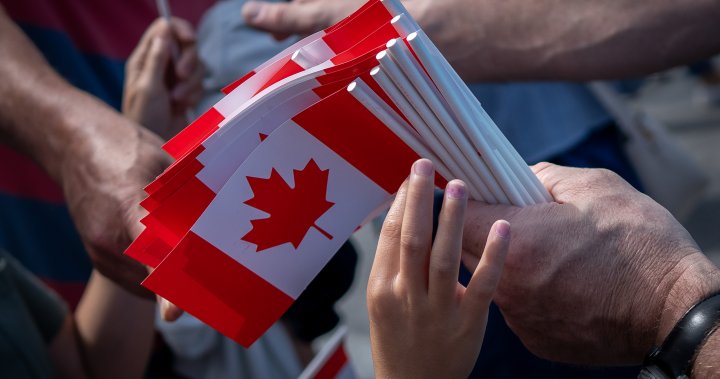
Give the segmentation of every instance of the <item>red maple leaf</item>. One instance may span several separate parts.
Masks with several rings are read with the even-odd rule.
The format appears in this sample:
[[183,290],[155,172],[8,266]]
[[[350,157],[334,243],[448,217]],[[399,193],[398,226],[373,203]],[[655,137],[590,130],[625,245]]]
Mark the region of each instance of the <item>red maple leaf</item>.
[[291,188],[273,167],[269,178],[246,177],[255,196],[244,203],[268,213],[270,217],[251,220],[252,228],[241,240],[257,245],[257,252],[289,242],[297,249],[310,228],[314,227],[330,240],[334,237],[315,224],[317,219],[335,204],[326,200],[326,195],[329,169],[321,170],[313,159],[310,159],[303,170],[293,170],[295,186]]

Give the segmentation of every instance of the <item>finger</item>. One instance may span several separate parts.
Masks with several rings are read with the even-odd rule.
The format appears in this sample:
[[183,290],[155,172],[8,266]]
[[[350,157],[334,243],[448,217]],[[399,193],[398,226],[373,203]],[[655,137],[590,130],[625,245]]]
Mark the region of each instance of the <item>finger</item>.
[[126,66],[125,71],[127,80],[135,80],[142,71],[146,57],[150,48],[152,39],[148,39],[147,41],[142,41],[138,44],[129,57]]
[[249,25],[256,28],[279,34],[309,34],[327,27],[331,22],[328,15],[318,3],[300,3],[296,2],[282,3],[269,3],[258,1],[250,1],[245,4],[242,9],[242,16]]
[[466,188],[464,183],[459,180],[452,180],[446,187],[443,203],[439,218],[438,229],[433,244],[430,257],[428,291],[430,299],[436,304],[443,306],[452,302],[457,288],[457,282],[460,264],[462,243],[462,235],[465,209],[467,204]]
[[473,271],[484,249],[487,237],[495,221],[502,219],[507,220],[515,225],[517,216],[520,212],[525,211],[531,207],[521,208],[507,205],[497,204],[490,204],[474,201],[469,201],[466,209],[463,237],[463,262],[470,271]]
[[191,23],[186,20],[176,17],[172,17],[171,22],[171,26],[174,38],[182,45],[187,44],[195,44],[197,36]]
[[175,321],[185,312],[167,300],[157,295],[157,300],[160,305],[160,313],[162,320],[170,322]]
[[404,215],[401,229],[400,246],[400,258],[399,279],[408,286],[409,294],[421,294],[426,293],[428,276],[427,269],[432,237],[432,214],[434,182],[434,168],[432,162],[426,159],[420,159],[414,163],[410,174]]
[[199,58],[197,50],[196,45],[185,45],[180,53],[178,58],[174,65],[176,77],[180,80],[184,80],[190,77],[199,66]]
[[[126,66],[127,70],[134,70],[134,73],[138,74],[144,70],[148,54],[152,45],[152,42],[155,38],[160,37],[170,39],[172,33],[170,25],[163,18],[156,18],[145,31],[141,37],[135,49],[129,58]],[[131,71],[127,71],[129,75]]]
[[391,207],[384,221],[380,235],[374,260],[370,275],[370,281],[377,280],[385,281],[392,280],[396,277],[399,265],[400,237],[407,192],[408,182],[407,179],[402,185],[398,191]]
[[150,48],[146,56],[145,62],[142,74],[144,77],[143,79],[149,83],[154,83],[157,85],[165,85],[163,83],[165,71],[169,64],[170,52],[169,42],[166,38],[160,37],[156,37],[152,39]]
[[479,263],[467,287],[463,300],[466,307],[470,308],[471,313],[480,312],[486,312],[495,293],[496,289],[501,277],[510,242],[510,224],[504,220],[500,220],[495,222],[487,238],[486,246]]
[[186,80],[184,80],[176,84],[171,93],[172,98],[174,102],[187,106],[191,106],[195,104],[202,93],[203,88],[202,86],[202,82],[205,72],[201,64],[199,65]]

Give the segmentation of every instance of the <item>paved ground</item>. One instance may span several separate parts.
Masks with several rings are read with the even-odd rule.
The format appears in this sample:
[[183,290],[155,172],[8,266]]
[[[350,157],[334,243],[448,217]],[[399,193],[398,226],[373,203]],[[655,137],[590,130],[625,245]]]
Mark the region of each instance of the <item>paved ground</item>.
[[[639,95],[633,102],[664,122],[672,136],[683,146],[687,148],[712,181],[705,194],[683,222],[686,227],[696,239],[701,247],[719,266],[720,264],[720,107],[712,107],[700,104],[694,100],[698,84],[681,71],[676,71],[653,79],[642,88]],[[365,288],[376,243],[376,229],[371,225],[367,225],[353,236],[361,253],[355,284],[348,295],[342,300],[339,307],[350,330],[348,342],[349,353],[359,378],[372,378],[373,374],[369,348],[368,325],[365,298]]]

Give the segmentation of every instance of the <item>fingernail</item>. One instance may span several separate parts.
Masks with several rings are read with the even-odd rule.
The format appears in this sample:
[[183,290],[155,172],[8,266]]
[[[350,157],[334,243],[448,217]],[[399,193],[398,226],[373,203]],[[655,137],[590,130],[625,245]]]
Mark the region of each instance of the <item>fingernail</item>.
[[243,16],[247,21],[256,21],[256,20],[260,14],[261,9],[262,5],[256,2],[249,2],[244,5],[242,10]]
[[501,220],[496,224],[496,228],[495,231],[498,236],[504,239],[505,239],[509,238],[511,231],[510,225],[507,221],[503,220]]
[[433,173],[433,166],[432,162],[426,159],[422,159],[415,162],[413,166],[413,170],[417,175],[425,177],[430,177]]
[[461,181],[453,181],[447,184],[446,193],[449,198],[457,199],[461,199],[465,196],[466,190],[464,183]]

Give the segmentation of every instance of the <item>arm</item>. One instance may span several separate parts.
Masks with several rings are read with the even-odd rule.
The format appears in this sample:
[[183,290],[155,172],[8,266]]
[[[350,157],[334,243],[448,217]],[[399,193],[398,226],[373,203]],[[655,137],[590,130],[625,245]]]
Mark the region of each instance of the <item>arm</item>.
[[465,184],[455,179],[447,185],[436,236],[432,242],[433,166],[429,160],[419,160],[414,165],[408,180],[400,189],[384,223],[367,289],[372,354],[377,378],[467,378],[474,365],[482,344],[490,304],[501,275],[509,243],[510,228],[508,222],[498,221],[488,236],[488,243],[480,263],[466,289],[457,282],[461,257],[462,227],[467,201]]
[[[676,1],[656,0],[640,2],[629,0],[593,1],[575,1],[559,0],[530,2],[522,0],[497,1],[483,0],[411,0],[403,3],[464,79],[492,81],[552,79],[581,80],[618,78],[646,74],[708,57],[720,51],[720,40],[710,37],[720,34],[720,2],[709,0]],[[248,2],[243,13],[249,24],[281,36],[291,33],[307,33],[331,25],[359,7],[362,1],[297,0],[284,4]]]
[[135,296],[121,288],[103,275],[95,271],[92,276],[73,318],[68,316],[63,327],[50,345],[49,352],[59,377],[64,378],[86,377],[91,378],[140,378],[144,376],[152,345],[154,329],[154,302]]
[[0,86],[0,140],[7,142],[39,163],[63,188],[69,210],[86,248],[97,269],[108,277],[139,293],[147,293],[137,285],[146,274],[145,268],[122,256],[122,252],[141,229],[139,222],[143,212],[137,204],[144,196],[142,188],[169,163],[169,158],[159,150],[161,142],[158,137],[125,118],[95,98],[73,87],[57,75],[21,31],[0,8]]
[[[510,327],[535,354],[553,360],[589,365],[639,364],[652,347],[661,343],[689,308],[709,295],[720,291],[720,270],[702,254],[688,233],[667,211],[609,171],[568,168],[540,163],[533,169],[557,202],[521,208],[471,203],[465,225],[464,262],[470,267],[476,265],[484,244],[483,234],[497,217],[508,219],[513,225],[515,237],[508,256],[506,268],[495,299]],[[705,346],[697,363],[707,362],[704,354],[717,355],[710,340]]]

